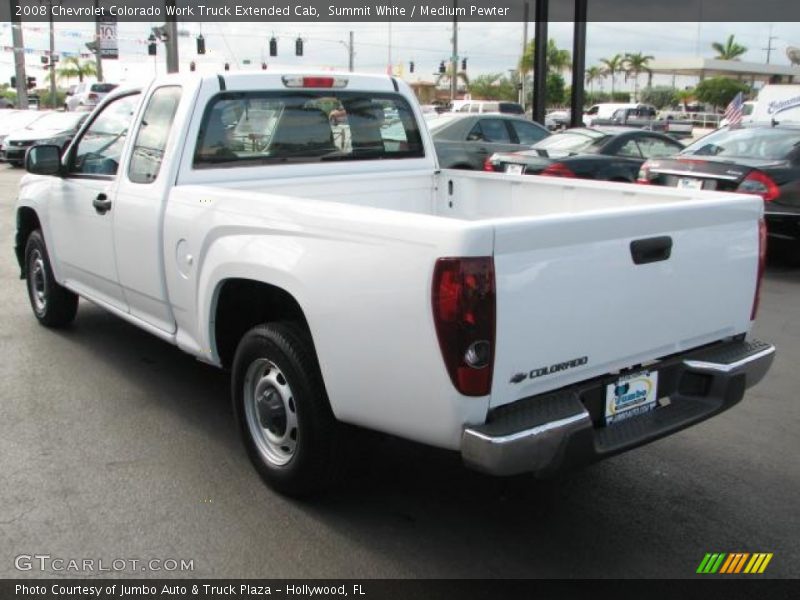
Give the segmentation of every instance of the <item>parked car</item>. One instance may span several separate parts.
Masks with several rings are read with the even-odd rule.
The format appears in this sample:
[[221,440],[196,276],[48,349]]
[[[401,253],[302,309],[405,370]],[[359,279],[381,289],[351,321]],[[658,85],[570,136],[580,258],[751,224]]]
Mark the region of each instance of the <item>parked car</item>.
[[[14,109],[15,106],[13,102],[7,98],[0,96],[0,109]],[[8,114],[4,112],[4,118],[8,118]]]
[[504,101],[482,101],[475,100],[471,101],[466,101],[459,105],[458,108],[453,107],[453,112],[474,114],[493,113],[516,115],[524,115],[525,111],[519,103]]
[[523,118],[497,114],[475,115],[465,115],[450,113],[428,121],[441,167],[448,168],[482,170],[487,157],[496,152],[518,150],[530,147],[551,134],[547,129],[536,123]]
[[[335,482],[347,457],[351,424],[460,452],[467,466],[493,474],[546,473],[612,456],[678,431],[732,407],[766,374],[775,353],[772,345],[745,339],[755,315],[763,255],[759,237],[760,199],[708,191],[689,202],[693,192],[612,183],[442,170],[411,87],[385,76],[327,72],[311,75],[272,72],[158,77],[145,88],[118,92],[93,114],[64,154],[56,144],[29,149],[13,218],[17,256],[34,317],[45,327],[65,326],[76,317],[79,295],[206,362],[231,371],[234,416],[251,462],[268,483],[286,494],[305,494]],[[333,136],[328,112],[338,104],[347,111],[348,144]],[[251,109],[277,112],[277,122],[248,123]],[[380,123],[389,106],[399,115],[389,137]],[[53,360],[45,347],[30,363],[38,370]],[[230,135],[246,123],[259,144]]]
[[76,113],[48,112],[21,129],[17,129],[8,135],[4,141],[6,161],[15,166],[22,166],[27,150],[32,146],[40,144],[50,144],[55,145],[64,150],[76,133],[81,124],[87,118],[87,113]]
[[685,147],[669,136],[657,133],[635,129],[607,128],[593,128],[572,129],[557,133],[537,143],[530,150],[494,154],[487,161],[485,170],[506,172],[512,174],[530,174],[602,180],[634,182],[645,159],[653,157],[674,155]]
[[621,108],[635,108],[643,105],[636,103],[600,103],[593,105],[584,112],[583,117],[583,122],[584,126],[588,127],[593,125],[595,119],[606,119],[611,118],[615,111]]
[[68,95],[65,99],[64,107],[65,111],[89,111],[94,109],[107,94],[117,88],[117,84],[107,83],[96,83],[82,82],[76,86],[72,94]]
[[4,119],[0,119],[0,162],[5,162],[5,141],[8,135],[16,130],[22,129],[49,113],[44,111],[24,110],[11,110],[3,114]]
[[655,108],[649,105],[641,105],[637,107],[616,109],[609,119],[597,118],[593,119],[592,126],[599,127],[612,127],[616,126],[637,128],[664,133],[678,139],[692,138],[694,123],[691,119],[678,119],[671,115],[660,118]]
[[736,128],[722,128],[693,143],[675,157],[651,159],[643,164],[639,174],[640,183],[669,186],[692,190],[698,189],[728,191],[757,195],[763,198],[768,235],[796,242],[800,257],[800,123],[786,123],[777,125],[752,123]]

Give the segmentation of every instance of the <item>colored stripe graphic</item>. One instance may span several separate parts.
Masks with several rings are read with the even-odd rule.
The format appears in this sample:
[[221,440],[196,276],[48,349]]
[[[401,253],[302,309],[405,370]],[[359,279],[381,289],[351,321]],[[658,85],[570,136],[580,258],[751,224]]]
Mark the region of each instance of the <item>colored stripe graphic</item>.
[[737,574],[741,573],[750,574],[760,574],[765,572],[767,566],[773,557],[773,553],[738,553],[706,553],[695,573],[702,574]]
[[744,553],[735,568],[735,571],[731,571],[736,573],[740,573],[747,559],[750,555],[749,553]]

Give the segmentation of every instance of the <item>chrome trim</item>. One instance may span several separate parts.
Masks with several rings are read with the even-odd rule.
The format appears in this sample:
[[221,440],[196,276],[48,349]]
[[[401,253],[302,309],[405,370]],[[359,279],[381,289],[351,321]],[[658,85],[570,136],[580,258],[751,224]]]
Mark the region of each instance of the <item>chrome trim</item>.
[[683,361],[684,366],[694,370],[707,371],[721,373],[729,373],[742,368],[749,364],[767,357],[775,353],[775,347],[771,346],[733,363],[725,364],[705,361],[687,360]]
[[493,437],[468,428],[464,432],[465,435],[472,435],[491,444],[504,444],[516,442],[523,439],[539,435],[546,432],[565,427],[573,423],[589,418],[588,413],[584,412],[556,421],[549,422],[539,426],[504,436]]
[[649,173],[663,174],[687,177],[700,178],[723,179],[723,180],[736,181],[741,177],[739,176],[732,176],[717,174],[702,172],[687,172],[668,169],[655,169],[651,168]]
[[540,472],[557,463],[562,448],[576,431],[591,428],[591,419],[585,408],[582,412],[554,421],[507,435],[493,436],[468,428],[463,431],[461,450],[463,460],[470,467],[483,472],[495,475],[513,475],[528,472]]

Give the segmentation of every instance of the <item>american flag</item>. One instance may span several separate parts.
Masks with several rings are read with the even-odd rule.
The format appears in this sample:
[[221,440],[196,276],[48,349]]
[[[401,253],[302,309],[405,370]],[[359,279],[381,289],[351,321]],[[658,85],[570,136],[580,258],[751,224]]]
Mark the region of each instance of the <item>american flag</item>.
[[724,115],[724,118],[728,120],[729,126],[734,126],[740,124],[743,116],[743,93],[739,92],[729,104],[726,108]]

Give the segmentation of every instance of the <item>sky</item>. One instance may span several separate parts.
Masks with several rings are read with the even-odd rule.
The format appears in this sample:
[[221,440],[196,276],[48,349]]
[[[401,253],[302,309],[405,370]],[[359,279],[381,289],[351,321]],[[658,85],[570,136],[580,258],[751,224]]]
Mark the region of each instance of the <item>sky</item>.
[[[195,61],[200,72],[219,72],[227,61],[233,69],[259,69],[263,59],[271,69],[296,68],[346,69],[348,56],[346,45],[349,31],[354,31],[356,71],[386,72],[388,62],[402,66],[405,76],[409,77],[408,62],[415,61],[417,78],[433,79],[440,61],[450,57],[452,25],[442,23],[212,23],[179,23],[184,35],[180,38],[179,53],[182,69],[188,69],[188,61]],[[724,41],[730,33],[749,50],[741,60],[766,63],[766,46],[771,35],[773,48],[770,63],[788,65],[785,50],[788,45],[800,46],[800,28],[798,23],[689,23],[589,23],[587,27],[587,67],[617,53],[640,52],[660,58],[699,56],[713,57],[712,41]],[[468,58],[468,74],[472,76],[489,73],[506,73],[516,65],[522,51],[523,23],[459,23],[459,56]],[[147,54],[146,39],[152,26],[160,23],[120,23],[118,27],[120,59],[103,61],[107,81],[136,83],[166,69],[163,45],[155,60]],[[49,48],[47,23],[23,23],[25,47],[35,51],[27,56],[28,74],[43,82],[44,74],[40,61],[40,52]],[[56,52],[85,52],[84,43],[93,39],[94,23],[55,23]],[[12,37],[10,23],[0,23],[0,81],[7,82],[13,73]],[[560,47],[572,50],[572,23],[557,22],[549,24],[549,35]],[[201,31],[206,40],[207,55],[196,56],[194,39]],[[268,57],[267,42],[273,34],[279,39],[279,56],[274,58]],[[294,57],[294,40],[299,36],[304,39],[304,57]],[[529,27],[529,38],[533,35],[533,23]],[[665,78],[654,83],[671,83]],[[611,88],[607,81],[598,85]]]

